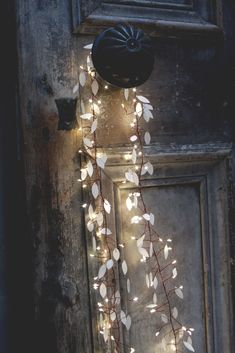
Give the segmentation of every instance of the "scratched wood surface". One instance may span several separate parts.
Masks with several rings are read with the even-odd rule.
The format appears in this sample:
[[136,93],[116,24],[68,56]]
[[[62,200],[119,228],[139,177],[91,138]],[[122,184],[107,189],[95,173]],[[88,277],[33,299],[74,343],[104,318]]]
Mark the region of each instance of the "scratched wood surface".
[[[63,0],[17,0],[16,12],[17,16],[19,68],[19,95],[21,122],[23,129],[23,149],[27,195],[27,211],[31,234],[34,299],[34,319],[32,323],[33,352],[68,353],[92,352],[92,339],[89,303],[89,292],[83,215],[81,207],[82,195],[80,187],[77,182],[79,163],[77,152],[80,139],[79,133],[74,131],[69,132],[57,131],[58,118],[54,98],[73,96],[72,89],[78,78],[78,68],[84,58],[83,45],[90,43],[95,37],[86,35],[75,36],[72,32],[72,10],[70,2]],[[154,72],[148,82],[140,88],[140,92],[150,98],[155,110],[156,119],[149,125],[154,142],[173,147],[177,145],[190,145],[214,141],[227,142],[232,141],[233,137],[232,125],[234,106],[232,90],[235,74],[232,46],[233,31],[232,12],[226,12],[226,35],[229,40],[225,43],[196,40],[176,40],[163,38],[154,40],[156,59]],[[103,141],[104,147],[128,145],[128,125],[121,116],[120,99],[120,91],[112,91],[106,98],[107,107],[111,107],[108,112],[102,119],[98,138]],[[230,201],[230,219],[233,218],[233,205]],[[95,4],[90,0],[86,9]],[[233,192],[230,187],[229,194],[231,201]]]

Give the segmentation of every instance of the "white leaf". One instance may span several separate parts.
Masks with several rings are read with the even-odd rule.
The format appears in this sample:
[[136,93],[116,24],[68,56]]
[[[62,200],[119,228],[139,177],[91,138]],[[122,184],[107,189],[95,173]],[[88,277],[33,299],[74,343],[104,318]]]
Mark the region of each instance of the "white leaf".
[[126,314],[121,310],[120,314],[120,318],[123,324],[126,325]]
[[139,177],[138,176],[134,171],[132,175],[133,175],[133,181],[138,187],[139,183]]
[[87,138],[83,138],[83,140],[84,144],[88,147],[92,147],[93,145],[91,140]]
[[160,332],[159,331],[155,333],[156,338],[158,335],[159,337]]
[[126,200],[126,206],[129,211],[131,211],[132,207],[132,201],[130,197],[129,196]]
[[155,308],[158,306],[155,304],[150,304],[146,306],[146,308],[151,309]]
[[97,127],[98,119],[95,119],[92,124],[91,127],[91,133],[94,133],[96,131]]
[[172,310],[172,316],[176,319],[178,316],[178,310],[175,306]]
[[103,216],[102,212],[99,212],[96,217],[97,224],[100,226],[103,224]]
[[106,326],[104,329],[104,333],[103,338],[104,336],[104,341],[107,342],[108,340],[109,334],[109,330]]
[[137,94],[137,99],[143,103],[150,103],[148,99],[145,97],[138,95]]
[[130,293],[130,280],[128,277],[127,282],[127,292]]
[[115,296],[115,304],[118,305],[120,304],[121,299],[120,292],[118,291],[116,291]]
[[97,157],[97,163],[100,168],[104,169],[106,161],[107,161],[107,157],[108,156],[104,155],[100,157]]
[[127,330],[129,330],[131,326],[131,318],[129,314],[126,318],[126,326]]
[[168,318],[167,318],[166,314],[161,314],[161,318],[164,323],[167,323],[168,322]]
[[93,43],[89,44],[83,47],[84,49],[88,49],[91,50],[93,46]]
[[98,278],[100,279],[105,275],[106,271],[106,266],[104,263],[100,268],[98,274]]
[[153,165],[149,162],[148,161],[145,165],[147,168],[148,173],[151,175],[152,175],[154,170],[153,169]]
[[150,215],[148,214],[144,214],[143,217],[145,220],[150,221]]
[[89,176],[91,177],[93,173],[93,166],[90,160],[87,164],[87,171]]
[[101,230],[101,234],[106,235],[111,235],[112,233],[110,229],[108,228],[104,228]]
[[145,131],[144,140],[147,145],[150,144],[151,138],[151,136],[149,132],[147,131],[146,133]]
[[78,91],[79,87],[79,84],[76,84],[73,88],[73,94],[74,94]]
[[90,204],[88,208],[88,214],[90,219],[93,219],[94,217],[94,211],[92,205]]
[[104,283],[101,283],[99,290],[101,297],[104,298],[105,297],[107,293],[107,289]]
[[136,194],[134,194],[134,207],[137,208],[138,206],[138,196],[137,198]]
[[128,270],[126,261],[124,260],[122,263],[122,270],[124,275],[126,275],[126,274]]
[[87,57],[87,64],[88,72],[92,67],[92,62],[89,54]]
[[191,346],[192,344],[192,338],[189,336],[188,335],[187,341]]
[[148,169],[146,164],[142,166],[141,171],[141,176],[146,174],[147,173],[147,169]]
[[130,141],[133,142],[137,140],[139,138],[135,135],[133,135],[130,137]]
[[137,159],[137,155],[135,147],[132,152],[132,158],[133,164],[135,164]]
[[152,257],[153,255],[153,243],[152,242],[150,243],[149,256]]
[[136,113],[138,117],[141,117],[143,112],[143,108],[141,103],[137,103],[136,106]]
[[99,115],[100,114],[100,110],[99,106],[95,103],[94,102],[93,107],[94,111],[96,115]]
[[182,288],[176,288],[175,291],[176,295],[181,299],[185,298],[184,297],[183,293],[181,289]]
[[92,93],[96,96],[98,92],[99,88],[99,86],[97,80],[93,80],[91,87],[92,89]]
[[104,199],[104,208],[107,213],[110,214],[111,210],[111,206],[108,200],[106,199]]
[[110,315],[110,317],[111,321],[115,321],[116,317],[116,315],[115,311],[112,311]]
[[107,269],[110,270],[113,266],[113,260],[111,259],[109,259],[106,264]]
[[93,235],[92,240],[92,244],[93,250],[95,253],[96,249],[96,239]]
[[120,257],[120,252],[116,247],[113,251],[113,256],[116,261],[118,261]]
[[190,351],[195,352],[195,351],[192,345],[186,341],[183,341],[184,344],[186,348]]
[[147,273],[145,277],[146,284],[148,288],[150,287],[150,283],[149,276]]
[[87,175],[87,169],[81,169],[81,180],[84,181],[86,179]]
[[84,71],[82,71],[81,73],[80,71],[79,77],[79,81],[82,87],[84,87],[84,86],[86,82],[86,75]]
[[177,270],[175,267],[172,272],[173,275],[172,276],[173,279],[177,277]]
[[169,249],[167,243],[164,248],[164,255],[165,261],[168,257],[169,253]]
[[153,110],[153,106],[152,105],[147,103],[147,104],[142,105],[144,106],[144,109],[151,110]]
[[143,116],[145,121],[148,122],[149,122],[150,119],[153,119],[153,115],[151,111],[146,109],[144,109]]
[[92,194],[95,199],[98,197],[99,193],[99,189],[97,184],[95,183],[93,183],[92,188]]
[[157,295],[155,292],[153,295],[153,303],[156,304],[157,304]]
[[129,94],[129,89],[124,89],[124,96],[126,100],[128,100]]
[[139,247],[138,250],[141,255],[147,258],[149,257],[149,255],[146,249],[144,248]]
[[150,213],[150,222],[153,226],[154,224],[155,219],[154,214]]
[[153,283],[154,289],[156,289],[158,285],[158,280],[156,276],[155,275]]
[[92,221],[88,221],[87,226],[87,228],[91,233],[94,229],[94,225]]
[[82,114],[80,117],[85,120],[90,120],[93,116],[93,114],[89,113],[84,113],[86,114]]
[[133,216],[131,219],[131,224],[138,224],[139,222],[142,218],[142,217],[137,216]]
[[142,247],[143,246],[143,242],[145,237],[145,234],[143,234],[137,241],[137,247]]

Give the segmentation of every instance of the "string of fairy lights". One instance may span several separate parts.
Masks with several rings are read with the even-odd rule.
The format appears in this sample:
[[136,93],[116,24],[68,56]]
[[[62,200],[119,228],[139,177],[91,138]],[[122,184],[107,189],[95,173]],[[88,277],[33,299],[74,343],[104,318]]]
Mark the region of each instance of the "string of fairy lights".
[[[126,344],[123,338],[123,330],[131,331],[132,323],[131,315],[122,306],[120,285],[120,273],[126,279],[126,295],[133,304],[137,304],[142,295],[141,293],[131,295],[131,280],[128,276],[128,264],[124,256],[124,244],[117,242],[116,231],[112,223],[113,205],[107,194],[103,174],[108,157],[105,152],[100,152],[102,145],[98,138],[97,133],[100,117],[104,112],[104,106],[102,100],[102,90],[109,90],[109,85],[105,83],[101,90],[93,64],[90,53],[86,56],[86,64],[80,66],[79,83],[74,87],[73,92],[78,94],[80,102],[80,128],[82,136],[82,144],[79,149],[82,161],[81,174],[79,180],[89,196],[87,201],[82,205],[86,213],[86,227],[91,236],[92,250],[89,255],[97,261],[98,268],[92,284],[96,294],[96,303],[97,331],[101,338],[100,342],[105,352],[119,353],[124,352],[135,353],[136,347]],[[146,272],[143,285],[151,292],[152,301],[146,304],[146,309],[150,315],[157,315],[159,320],[153,339],[159,341],[163,351],[181,353],[185,347],[188,351],[194,352],[192,337],[194,329],[182,324],[179,318],[180,314],[175,302],[183,299],[183,286],[174,284],[178,275],[177,268],[177,260],[171,258],[173,241],[169,236],[165,241],[156,230],[154,213],[149,209],[145,198],[143,182],[144,178],[154,175],[154,168],[144,148],[151,144],[151,133],[143,128],[154,118],[153,107],[148,99],[138,93],[136,88],[133,89],[123,89],[123,98],[121,103],[124,117],[130,123],[130,143],[132,147],[132,152],[126,156],[131,162],[123,177],[124,181],[134,187],[135,191],[129,194],[126,200],[126,207],[130,214],[130,222],[135,228],[135,235],[130,236],[130,241],[135,242],[136,246],[134,247],[140,256],[140,262],[145,264]],[[84,46],[84,50],[91,50],[92,44]]]

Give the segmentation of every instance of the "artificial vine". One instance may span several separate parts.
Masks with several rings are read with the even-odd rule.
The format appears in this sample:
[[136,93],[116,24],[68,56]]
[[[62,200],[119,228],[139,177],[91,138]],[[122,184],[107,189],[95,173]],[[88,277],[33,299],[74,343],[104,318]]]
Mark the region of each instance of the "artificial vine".
[[[92,64],[91,56],[88,54],[86,65],[80,67],[79,82],[74,88],[74,94],[78,91],[81,112],[80,123],[82,134],[82,145],[79,150],[83,157],[80,180],[83,188],[89,189],[90,198],[88,202],[83,204],[87,214],[86,226],[92,237],[93,251],[90,256],[95,258],[99,265],[98,272],[94,279],[93,287],[98,292],[96,305],[98,322],[98,333],[102,336],[107,348],[106,352],[117,353],[125,352],[135,353],[135,347],[128,346],[123,342],[122,335],[123,328],[130,331],[132,322],[131,317],[121,306],[121,296],[119,286],[119,271],[126,277],[128,272],[128,265],[124,257],[123,244],[117,244],[117,238],[115,232],[110,223],[110,216],[113,212],[112,203],[106,194],[102,175],[107,161],[107,154],[100,153],[101,143],[96,136],[100,117],[104,109],[100,95],[100,88],[97,78],[97,74]],[[176,298],[183,300],[183,286],[174,284],[177,277],[176,259],[171,260],[172,239],[168,238],[164,241],[156,229],[154,215],[148,207],[144,194],[143,180],[146,173],[153,176],[154,168],[146,153],[144,145],[151,145],[151,134],[142,128],[153,118],[153,107],[147,98],[138,94],[136,88],[132,89],[124,89],[122,106],[125,119],[130,119],[130,142],[134,145],[130,156],[134,166],[128,168],[125,173],[124,180],[134,185],[136,190],[126,198],[126,208],[133,213],[131,223],[137,226],[136,233],[134,237],[141,262],[146,265],[146,275],[143,280],[146,287],[151,291],[152,301],[145,306],[151,315],[158,315],[162,323],[156,328],[155,339],[160,339],[163,350],[181,353],[184,347],[189,351],[194,352],[192,337],[194,329],[183,325],[179,318],[180,314],[175,303]],[[130,293],[131,279],[127,278],[127,291],[128,299],[135,303],[141,295],[131,298]],[[86,45],[85,49],[90,50],[93,45]],[[109,89],[106,83],[103,88]]]

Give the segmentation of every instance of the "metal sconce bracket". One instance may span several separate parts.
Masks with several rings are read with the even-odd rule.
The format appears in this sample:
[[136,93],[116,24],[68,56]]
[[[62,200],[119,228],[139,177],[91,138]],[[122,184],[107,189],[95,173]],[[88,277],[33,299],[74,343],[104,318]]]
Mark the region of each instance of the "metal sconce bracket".
[[70,131],[70,130],[78,128],[77,115],[76,117],[77,103],[77,98],[58,98],[60,99],[55,99],[55,101],[58,111],[59,122],[58,125],[58,130],[63,130]]

